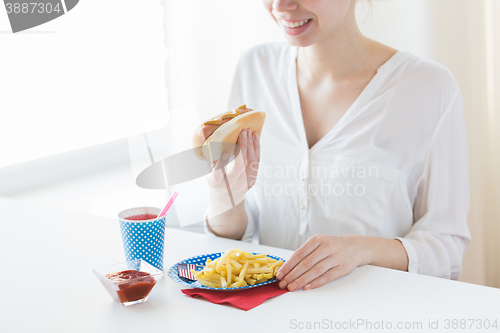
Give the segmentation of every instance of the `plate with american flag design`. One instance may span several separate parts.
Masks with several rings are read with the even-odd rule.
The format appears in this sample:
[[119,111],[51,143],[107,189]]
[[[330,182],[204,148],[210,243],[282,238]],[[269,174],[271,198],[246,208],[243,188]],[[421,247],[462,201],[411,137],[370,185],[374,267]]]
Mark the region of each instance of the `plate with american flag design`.
[[[175,264],[169,269],[167,274],[169,278],[175,282],[189,287],[209,290],[224,291],[228,291],[243,290],[257,287],[269,284],[278,280],[275,278],[256,284],[242,287],[222,288],[214,288],[205,286],[201,284],[196,280],[192,280],[193,276],[188,272],[194,267],[198,271],[204,268],[207,259],[211,259],[212,261],[220,257],[225,252],[220,252],[218,253],[206,254],[193,257],[186,259]],[[267,255],[267,257],[285,262],[284,258],[272,255]],[[260,253],[252,253],[256,255]]]

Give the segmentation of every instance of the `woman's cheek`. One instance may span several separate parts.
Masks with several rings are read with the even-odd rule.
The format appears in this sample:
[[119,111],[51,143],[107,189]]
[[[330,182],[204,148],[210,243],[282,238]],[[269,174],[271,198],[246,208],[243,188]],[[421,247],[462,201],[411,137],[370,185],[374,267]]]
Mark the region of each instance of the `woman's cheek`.
[[273,0],[263,0],[262,2],[266,10],[270,13],[272,13],[272,10]]
[[264,6],[266,11],[270,14],[273,20],[277,23],[275,16],[273,14],[273,5],[274,1],[272,0],[263,0],[262,2]]

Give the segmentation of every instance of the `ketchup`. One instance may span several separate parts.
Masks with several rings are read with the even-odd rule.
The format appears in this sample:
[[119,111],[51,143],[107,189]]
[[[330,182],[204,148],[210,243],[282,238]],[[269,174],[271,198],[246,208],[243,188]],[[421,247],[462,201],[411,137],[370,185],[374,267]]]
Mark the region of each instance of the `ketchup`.
[[149,273],[135,270],[126,270],[119,272],[113,273],[105,275],[107,278],[118,285],[119,290],[117,292],[120,302],[123,303],[135,301],[145,298],[156,284],[156,281]]
[[139,214],[141,215],[137,215],[124,218],[126,220],[145,220],[156,219],[157,215],[151,214]]

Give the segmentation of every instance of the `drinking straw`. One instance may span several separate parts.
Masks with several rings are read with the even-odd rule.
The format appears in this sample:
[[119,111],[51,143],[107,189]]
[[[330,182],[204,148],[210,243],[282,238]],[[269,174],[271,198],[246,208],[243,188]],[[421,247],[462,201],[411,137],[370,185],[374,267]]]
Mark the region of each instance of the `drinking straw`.
[[170,198],[166,205],[157,217],[158,218],[166,214],[169,209],[172,205],[174,201],[178,195],[178,192],[174,192],[172,196]]

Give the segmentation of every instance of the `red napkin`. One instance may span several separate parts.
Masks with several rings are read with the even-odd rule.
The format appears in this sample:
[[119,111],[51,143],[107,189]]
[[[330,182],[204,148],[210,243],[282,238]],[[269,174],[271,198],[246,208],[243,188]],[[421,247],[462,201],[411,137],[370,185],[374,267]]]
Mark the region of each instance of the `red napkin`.
[[246,311],[255,307],[263,303],[267,299],[286,293],[288,289],[280,289],[277,282],[260,287],[252,288],[243,290],[233,291],[219,291],[200,289],[181,289],[182,292],[192,297],[200,296],[216,304],[227,303]]

